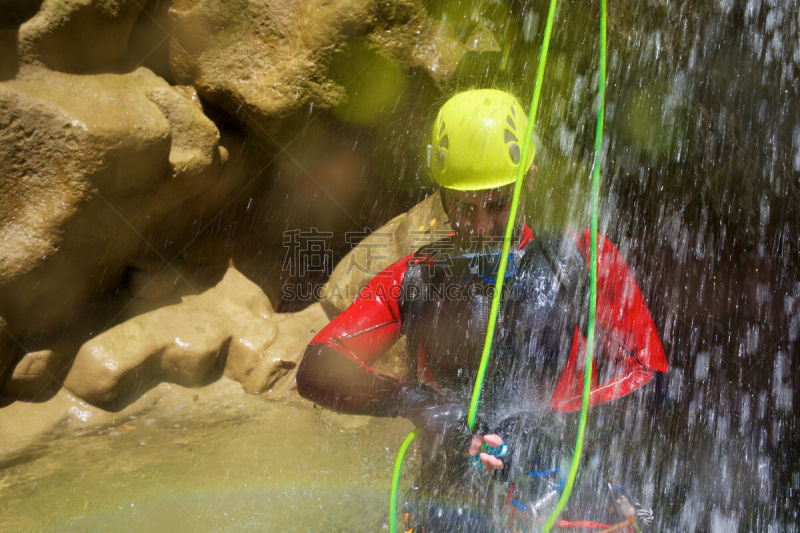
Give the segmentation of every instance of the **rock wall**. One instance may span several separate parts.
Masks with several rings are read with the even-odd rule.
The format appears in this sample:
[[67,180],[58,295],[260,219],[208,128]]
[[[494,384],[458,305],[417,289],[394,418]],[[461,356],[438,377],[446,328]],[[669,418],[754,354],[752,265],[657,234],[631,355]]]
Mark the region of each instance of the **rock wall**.
[[266,2],[254,0],[239,0],[235,2],[196,2],[189,0],[175,0],[169,11],[174,30],[169,42],[169,67],[176,82],[194,85],[202,96],[244,122],[266,141],[272,143],[281,138],[280,129],[289,126],[283,119],[297,120],[297,113],[307,113],[309,106],[332,107],[348,99],[344,88],[329,77],[328,66],[338,50],[351,39],[362,38],[407,68],[421,67],[438,83],[445,82],[468,47],[448,32],[442,31],[429,20],[420,2],[412,0],[379,1],[375,0],[351,0],[328,3],[310,2]]
[[184,220],[172,222],[178,225],[190,224],[194,213],[188,204],[213,187],[226,156],[216,126],[203,114],[192,87],[173,87],[142,67],[129,74],[74,75],[36,69],[19,78],[0,83],[0,172],[2,183],[0,234],[0,310],[17,336],[26,338],[59,326],[66,316],[79,310],[94,294],[118,283],[119,270],[127,260],[146,251],[154,233],[177,209],[186,209]]
[[87,73],[119,69],[127,56],[129,38],[145,4],[135,0],[44,0],[35,15],[20,26],[18,38],[18,53],[22,62],[42,64],[53,70],[77,73]]
[[[107,410],[121,410],[160,382],[199,387],[227,375],[249,392],[291,391],[294,368],[307,342],[328,318],[319,303],[296,313],[276,313],[264,290],[231,265],[237,225],[252,224],[236,262],[269,265],[263,277],[281,281],[280,259],[260,257],[259,236],[276,234],[275,217],[246,218],[256,195],[263,209],[292,217],[293,224],[316,220],[322,210],[318,204],[288,213],[280,196],[288,193],[302,149],[284,150],[304,126],[309,116],[318,121],[322,139],[346,126],[368,137],[369,118],[395,107],[410,75],[433,87],[445,87],[464,52],[481,48],[478,39],[459,39],[449,24],[431,21],[420,0],[349,0],[345,2],[254,0],[188,2],[184,0],[44,0],[37,2],[7,2],[0,20],[0,394],[9,401],[39,401],[66,394]],[[325,169],[300,170],[314,179],[332,179],[349,199],[334,195],[331,202],[355,206],[359,200],[345,185],[363,174],[364,156],[334,150]],[[430,232],[444,221],[433,199],[412,213],[389,223],[399,249],[406,247],[404,234],[415,224]],[[389,92],[363,102],[354,102],[350,84],[367,67],[392,82]],[[325,297],[326,310],[332,314],[346,302]],[[209,245],[209,226],[228,236]],[[362,62],[354,79],[346,68],[354,57]],[[358,285],[363,279],[336,275],[342,284]]]

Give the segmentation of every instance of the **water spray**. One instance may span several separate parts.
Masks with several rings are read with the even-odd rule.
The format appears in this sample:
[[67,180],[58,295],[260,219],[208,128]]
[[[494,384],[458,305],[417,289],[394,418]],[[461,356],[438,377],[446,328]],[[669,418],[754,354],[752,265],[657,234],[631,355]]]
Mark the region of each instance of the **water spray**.
[[[599,194],[599,170],[601,159],[605,88],[606,14],[606,0],[601,0],[600,47],[599,67],[600,71],[598,93],[599,103],[592,175],[590,237],[590,297],[583,393],[575,449],[567,479],[558,502],[546,521],[543,529],[545,533],[551,530],[568,501],[580,462],[589,404],[592,371],[597,293],[597,237]],[[486,371],[488,366],[511,243],[513,230],[521,194],[523,178],[528,169],[520,165],[517,173],[511,206],[507,222],[483,350],[470,404],[467,422],[470,431],[474,430],[479,402]],[[541,92],[542,82],[553,24],[557,0],[550,0],[548,14],[530,109],[530,117],[523,142],[520,161],[527,161]],[[399,481],[402,464],[407,449],[420,430],[416,429],[407,435],[398,453],[395,463],[391,485],[389,524],[391,533],[396,533],[396,510]]]
[[605,86],[606,67],[605,63],[606,39],[606,21],[607,11],[606,0],[601,0],[600,41],[598,95],[599,102],[594,151],[594,161],[592,175],[590,237],[590,295],[583,393],[575,448],[565,488],[555,508],[551,513],[543,529],[544,533],[550,531],[569,500],[570,495],[580,461],[588,412],[593,360],[597,291],[597,235],[599,200],[599,170],[602,152],[602,138],[604,114]]

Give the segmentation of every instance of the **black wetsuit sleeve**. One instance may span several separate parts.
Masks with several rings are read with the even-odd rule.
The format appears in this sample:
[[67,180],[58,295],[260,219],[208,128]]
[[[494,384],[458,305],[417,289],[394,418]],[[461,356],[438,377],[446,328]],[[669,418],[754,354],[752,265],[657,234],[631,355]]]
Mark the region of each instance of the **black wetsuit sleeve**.
[[298,371],[297,378],[298,392],[304,397],[320,405],[342,412],[353,414],[367,414],[377,416],[397,416],[400,410],[401,394],[406,384],[402,381],[376,372],[360,365],[356,362],[324,344],[313,343],[308,346]]

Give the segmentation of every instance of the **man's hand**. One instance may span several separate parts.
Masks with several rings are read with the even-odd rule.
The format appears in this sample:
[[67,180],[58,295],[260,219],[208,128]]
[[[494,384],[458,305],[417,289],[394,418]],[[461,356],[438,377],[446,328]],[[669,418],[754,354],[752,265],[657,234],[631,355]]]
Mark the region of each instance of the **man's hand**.
[[449,401],[439,395],[423,389],[412,389],[405,386],[401,391],[400,396],[401,400],[398,414],[411,420],[416,426],[424,429],[430,433],[443,435],[449,432],[452,445],[459,447],[469,442],[468,454],[473,457],[479,454],[480,461],[486,471],[491,472],[502,470],[505,466],[503,461],[499,458],[487,453],[479,453],[484,442],[489,447],[501,447],[505,441],[497,434],[479,434],[470,436],[466,423],[466,410],[461,403]]
[[[469,455],[474,457],[480,452],[481,448],[484,443],[492,447],[500,447],[503,443],[503,439],[496,434],[488,434],[486,435],[474,435],[469,448]],[[503,461],[499,458],[487,453],[480,453],[479,457],[484,469],[490,472],[503,469],[504,465]]]

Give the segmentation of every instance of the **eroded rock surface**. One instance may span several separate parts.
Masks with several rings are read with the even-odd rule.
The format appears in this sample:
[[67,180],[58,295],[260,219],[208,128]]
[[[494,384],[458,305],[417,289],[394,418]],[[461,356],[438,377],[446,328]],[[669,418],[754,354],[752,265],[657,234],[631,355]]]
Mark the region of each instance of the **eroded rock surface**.
[[128,320],[96,336],[81,347],[64,382],[64,386],[77,396],[94,405],[116,410],[158,383],[164,381],[189,387],[203,385],[216,380],[223,374],[242,383],[245,390],[252,393],[264,392],[290,374],[299,361],[309,340],[328,320],[318,304],[298,313],[276,314],[262,290],[231,266],[221,281],[214,287],[200,294],[184,297],[179,304],[163,307]]
[[19,399],[0,409],[0,456],[23,448],[58,427],[82,428],[110,424],[123,424],[126,420],[157,408],[162,416],[176,416],[191,403],[220,407],[243,393],[267,393],[271,399],[284,399],[295,394],[295,371],[309,341],[329,321],[320,304],[315,304],[298,313],[275,313],[268,299],[258,286],[230,266],[222,280],[215,286],[199,294],[182,297],[183,301],[140,314],[100,334],[79,348],[68,342],[25,354],[0,390],[5,396]]
[[[229,137],[249,136],[237,145],[239,159],[254,146],[295,135],[284,129],[312,108],[333,108],[347,103],[353,88],[332,74],[331,59],[364,52],[368,64],[381,57],[397,83],[368,113],[350,108],[328,116],[334,132],[338,120],[364,127],[404,90],[411,70],[443,87],[466,51],[492,45],[475,38],[463,43],[448,23],[431,21],[420,0],[349,0],[329,3],[268,0],[139,2],[130,0],[40,0],[25,8],[13,1],[14,14],[0,25],[0,80],[0,105],[0,393],[36,402],[62,385],[95,405],[116,409],[161,381],[191,386],[210,382],[224,373],[252,393],[287,391],[306,343],[327,319],[319,303],[295,314],[276,315],[263,292],[233,269],[213,288],[183,279],[173,263],[204,230],[204,217],[235,206],[234,198],[264,174],[265,163],[254,170],[233,161],[229,166],[218,128],[203,112],[201,95]],[[357,249],[334,272],[341,290],[326,294],[327,313],[346,307],[358,287],[389,262],[432,239],[444,219],[438,197],[395,219],[365,242],[381,241],[388,230],[394,240],[386,251]],[[302,165],[312,182],[346,190],[336,200],[353,212],[359,206],[341,200],[354,186],[347,180],[364,173],[364,158],[347,149],[321,167]],[[170,64],[161,72],[174,86],[144,67],[128,70],[155,50],[159,55],[168,42]],[[102,315],[107,308],[115,309],[61,344],[48,340],[74,328],[88,314]],[[293,169],[301,159],[284,149],[275,160],[279,171],[288,159]],[[229,256],[224,249],[214,257],[218,276]],[[315,218],[309,215],[293,224],[298,227]],[[95,336],[78,349],[89,334]]]
[[5,394],[17,399],[32,401],[42,401],[59,388],[66,372],[78,348],[75,342],[62,342],[50,348],[28,352],[16,363],[10,376],[0,389]]
[[177,82],[195,85],[202,96],[241,120],[268,142],[273,142],[280,120],[312,107],[327,108],[342,103],[347,97],[342,86],[329,78],[327,71],[331,59],[340,47],[353,38],[366,39],[376,48],[390,55],[407,68],[423,68],[437,82],[445,82],[468,47],[455,37],[447,26],[435,24],[429,19],[421,3],[413,0],[352,0],[324,3],[312,1],[292,2],[241,0],[236,2],[175,0],[170,10],[175,29],[170,42],[170,67]]
[[[270,324],[275,330],[274,340],[261,351],[257,352],[252,349],[243,336],[238,339],[239,344],[229,357],[226,366],[225,375],[239,381],[247,392],[254,393],[270,392],[273,397],[284,396],[294,388],[296,369],[305,351],[306,347],[315,334],[329,321],[320,304],[314,304],[297,313],[281,313],[272,315]],[[251,323],[248,327],[254,328],[260,325]]]
[[125,75],[108,74],[80,76],[35,69],[20,78],[0,83],[0,249],[0,311],[13,335],[22,338],[58,327],[95,295],[117,282],[127,260],[151,249],[153,236],[188,226],[197,214],[191,203],[215,185],[225,153],[220,151],[217,127],[204,115],[192,89],[172,87],[144,68]]
[[119,68],[127,53],[129,37],[146,2],[134,0],[45,0],[35,15],[20,26],[18,38],[18,53],[23,62],[42,64],[52,69],[66,72],[81,73]]

